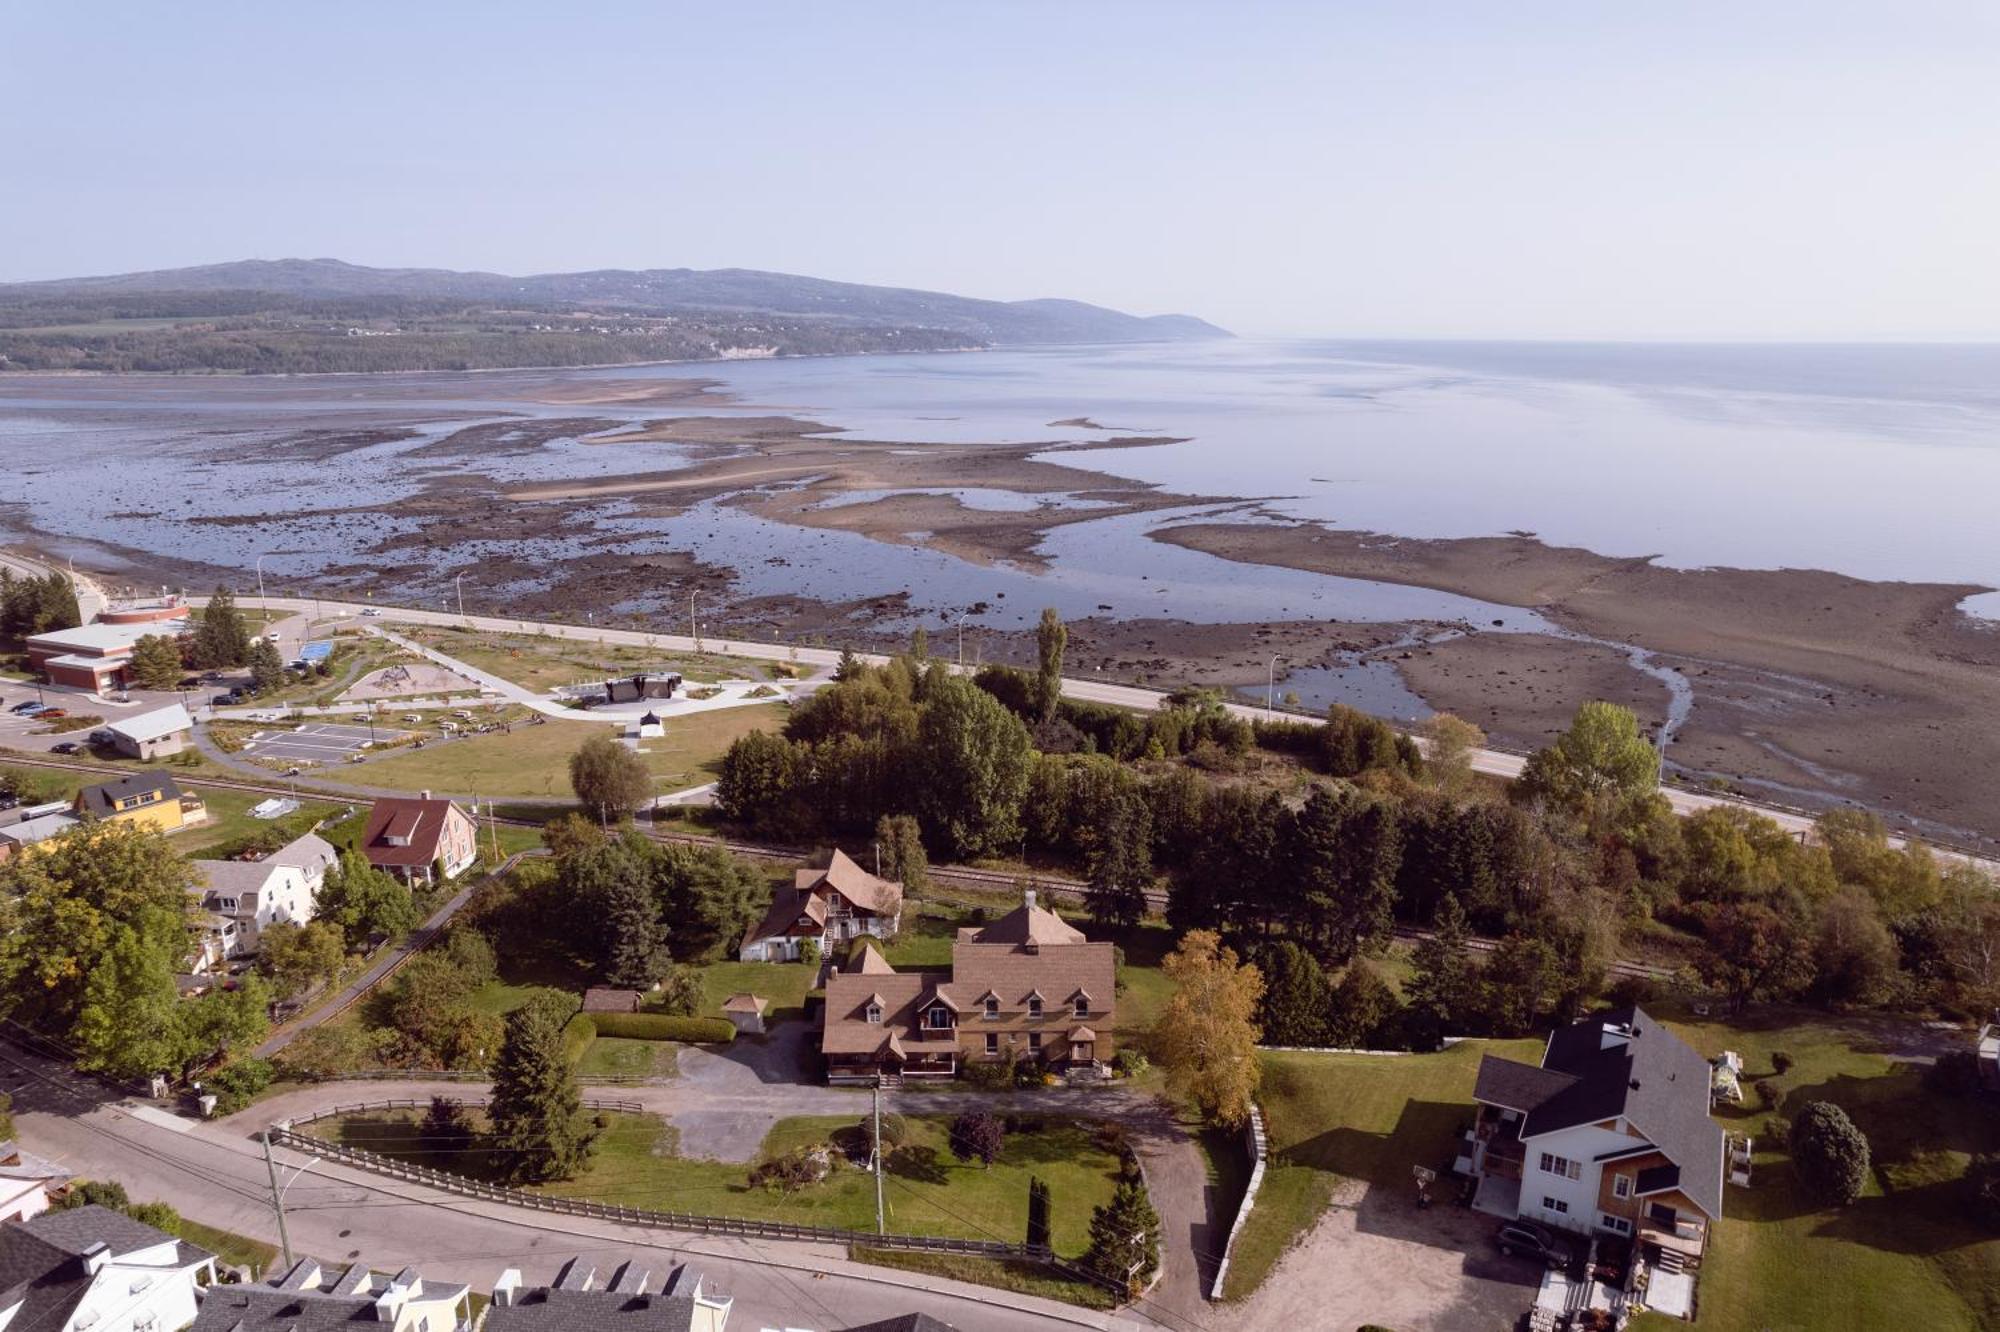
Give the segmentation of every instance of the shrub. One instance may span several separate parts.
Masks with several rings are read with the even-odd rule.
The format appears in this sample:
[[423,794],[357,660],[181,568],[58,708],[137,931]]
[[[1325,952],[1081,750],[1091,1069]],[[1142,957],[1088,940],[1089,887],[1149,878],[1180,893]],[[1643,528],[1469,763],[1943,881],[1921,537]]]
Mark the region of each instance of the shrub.
[[678,1041],[695,1044],[726,1044],[734,1039],[735,1026],[726,1019],[676,1016],[648,1013],[598,1013],[590,1015],[589,1019],[597,1036],[660,1041]]
[[954,1156],[965,1161],[977,1160],[983,1165],[989,1165],[999,1156],[1007,1133],[1001,1121],[990,1113],[974,1111],[959,1115],[952,1122],[949,1132],[949,1145]]
[[1783,1094],[1782,1090],[1771,1080],[1760,1079],[1753,1083],[1753,1087],[1760,1098],[1763,1106],[1767,1109],[1775,1110],[1779,1108]]
[[1978,1088],[1978,1062],[1975,1052],[1960,1050],[1941,1055],[1923,1075],[1923,1082],[1926,1088],[1936,1093],[1951,1096],[1967,1096]]
[[579,1012],[570,1018],[563,1028],[563,1052],[568,1062],[573,1065],[579,1061],[590,1044],[599,1033],[592,1016]]
[[1150,1064],[1145,1054],[1135,1049],[1128,1048],[1117,1051],[1113,1061],[1114,1070],[1119,1076],[1132,1077],[1142,1074],[1148,1070]]
[[[908,1120],[901,1115],[891,1112],[884,1112],[880,1117],[880,1140],[885,1153],[909,1143],[911,1130]],[[870,1115],[862,1118],[858,1129],[864,1141],[872,1144],[876,1128],[875,1118]]]
[[960,1065],[959,1078],[971,1087],[983,1090],[1002,1090],[1014,1085],[1014,1061],[1011,1057],[998,1061],[976,1060]]
[[807,967],[817,969],[821,960],[821,948],[818,939],[809,938],[802,941],[800,947],[800,962]]
[[217,1097],[216,1113],[222,1115],[230,1114],[247,1106],[260,1093],[268,1088],[273,1078],[273,1066],[267,1061],[253,1057],[240,1059],[217,1071],[206,1080],[205,1088]]
[[1044,1085],[1044,1069],[1038,1059],[1030,1058],[1012,1062],[1012,1085],[1017,1088],[1034,1088]]
[[1843,1207],[1859,1199],[1870,1169],[1870,1149],[1866,1138],[1839,1106],[1822,1100],[1809,1103],[1792,1124],[1788,1143],[1793,1166],[1807,1192],[1822,1201]]
[[1787,1073],[1795,1064],[1793,1057],[1787,1052],[1781,1050],[1772,1052],[1772,1064],[1776,1073],[1781,1076]]
[[830,1153],[823,1147],[802,1147],[761,1163],[750,1172],[749,1181],[754,1185],[789,1194],[821,1181],[830,1173],[832,1164]]
[[701,974],[696,968],[681,963],[668,968],[660,983],[655,1005],[660,1012],[674,1016],[694,1016],[699,1013],[704,995],[704,986]]

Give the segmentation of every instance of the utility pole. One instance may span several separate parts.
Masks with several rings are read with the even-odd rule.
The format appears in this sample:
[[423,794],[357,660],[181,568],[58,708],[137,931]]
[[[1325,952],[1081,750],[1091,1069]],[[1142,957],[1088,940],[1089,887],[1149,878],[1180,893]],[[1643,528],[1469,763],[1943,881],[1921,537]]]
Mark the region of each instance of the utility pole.
[[880,1097],[881,1079],[879,1073],[873,1089],[873,1167],[876,1203],[877,1235],[886,1234],[883,1200]]
[[293,1257],[288,1235],[282,1201],[282,1191],[279,1185],[274,1161],[271,1150],[271,1129],[267,1128],[263,1135],[263,1149],[269,1177],[285,1269],[288,1273],[293,1264]]
[[1273,700],[1275,673],[1275,666],[1280,659],[1281,655],[1272,655],[1267,668],[1267,679],[1266,720],[1273,720]]
[[265,588],[262,570],[262,560],[267,556],[260,554],[256,560],[256,574],[258,582],[258,594],[260,609],[264,609]]
[[462,583],[462,573],[454,573],[454,584],[457,597],[458,612],[461,623],[466,621],[463,598]]

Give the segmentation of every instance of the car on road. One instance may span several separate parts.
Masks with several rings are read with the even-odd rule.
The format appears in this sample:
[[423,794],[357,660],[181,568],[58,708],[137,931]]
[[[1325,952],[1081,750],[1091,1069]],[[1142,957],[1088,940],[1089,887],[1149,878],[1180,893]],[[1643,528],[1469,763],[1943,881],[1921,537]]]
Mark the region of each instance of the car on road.
[[81,746],[74,742],[62,742],[51,746],[49,753],[65,755],[74,755],[80,752]]
[[0,811],[7,811],[16,808],[21,803],[19,797],[11,795],[0,795]]
[[371,607],[364,609],[360,612],[361,616],[371,618],[379,617],[382,613],[379,609]]
[[1501,1227],[1496,1236],[1496,1243],[1503,1254],[1532,1258],[1551,1268],[1566,1267],[1574,1261],[1574,1250],[1569,1241],[1549,1228],[1528,1220],[1516,1220]]
[[17,715],[27,715],[46,707],[48,705],[31,700],[14,705],[9,711]]
[[265,640],[274,644],[280,641],[280,634],[274,631],[269,632],[264,635]]
[[216,696],[212,701],[215,706],[231,706],[241,702],[241,696],[235,689]]

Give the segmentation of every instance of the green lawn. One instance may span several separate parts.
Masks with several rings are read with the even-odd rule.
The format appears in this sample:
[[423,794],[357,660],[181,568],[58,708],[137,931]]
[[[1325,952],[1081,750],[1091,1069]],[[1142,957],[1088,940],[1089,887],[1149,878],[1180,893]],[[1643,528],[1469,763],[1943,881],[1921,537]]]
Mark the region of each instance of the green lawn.
[[766,1022],[803,1018],[805,998],[817,974],[817,968],[798,963],[728,962],[711,963],[701,969],[704,989],[701,1016],[722,1017],[721,1004],[734,993],[748,992],[757,994],[769,1001]]
[[580,1075],[642,1079],[670,1078],[677,1075],[677,1057],[680,1043],[599,1036],[585,1047],[575,1069]]
[[256,1239],[208,1226],[183,1217],[181,1221],[179,1236],[190,1243],[214,1253],[225,1263],[247,1267],[258,1276],[267,1275],[279,1256],[277,1247]]
[[879,1266],[974,1283],[1032,1296],[1106,1310],[1117,1308],[1119,1300],[1111,1290],[1097,1283],[1074,1280],[1045,1265],[1021,1259],[998,1259],[972,1255],[875,1248],[856,1245],[849,1251],[852,1260]]
[[[431,790],[460,794],[476,790],[481,796],[524,797],[556,801],[570,800],[567,761],[587,737],[618,732],[604,723],[550,721],[543,725],[515,726],[511,733],[485,735],[398,752],[350,769],[354,782],[400,790]],[[646,741],[641,754],[661,794],[715,780],[723,753],[736,738],[758,729],[775,731],[782,723],[783,708],[768,703],[702,712],[669,721],[665,737]]]
[[1311,1229],[1341,1177],[1397,1187],[1407,1181],[1412,1164],[1450,1167],[1455,1133],[1473,1118],[1471,1092],[1481,1054],[1488,1052],[1532,1062],[1539,1060],[1540,1042],[1465,1042],[1441,1053],[1400,1057],[1264,1053],[1261,1094],[1272,1155],[1252,1212],[1233,1251],[1225,1290],[1229,1299],[1244,1298],[1262,1282],[1288,1246]]
[[[899,1233],[1018,1240],[1025,1234],[1029,1175],[1045,1178],[1053,1196],[1052,1239],[1058,1253],[1079,1257],[1087,1247],[1090,1213],[1114,1191],[1119,1163],[1116,1154],[1097,1144],[1092,1125],[1050,1118],[1039,1131],[1009,1134],[1002,1156],[991,1168],[960,1164],[947,1151],[948,1116],[912,1116],[910,1141],[892,1153],[884,1183],[888,1226]],[[748,1183],[749,1165],[682,1158],[671,1126],[654,1115],[609,1115],[590,1166],[575,1180],[544,1186],[546,1192],[634,1206],[872,1231],[875,1222],[873,1178],[836,1150],[837,1168],[827,1179],[790,1196]],[[400,1112],[355,1115],[313,1124],[312,1132],[349,1145],[422,1161],[409,1136],[419,1115]],[[852,1117],[794,1117],[777,1122],[763,1144],[764,1157],[831,1140],[843,1148],[855,1140],[865,1101],[859,1097]],[[426,1162],[445,1168],[466,1169],[476,1154]]]
[[560,686],[595,681],[640,670],[677,673],[692,682],[778,678],[771,668],[781,664],[709,653],[699,655],[549,636],[484,632],[442,627],[399,626],[396,631],[477,669],[537,691],[550,691]]
[[[1703,1264],[1699,1296],[1703,1324],[1724,1310],[1733,1324],[1778,1332],[1825,1328],[1967,1328],[2000,1326],[2000,1239],[1964,1218],[1961,1180],[1972,1155],[2000,1151],[2000,1119],[1990,1102],[1927,1093],[1916,1068],[1888,1059],[1883,1038],[1893,1021],[1832,1016],[1798,1009],[1776,1009],[1735,1020],[1671,1021],[1673,1028],[1706,1056],[1735,1049],[1745,1060],[1745,1105],[1720,1109],[1718,1116],[1731,1131],[1756,1135],[1752,1188],[1729,1188]],[[1870,1140],[1875,1174],[1864,1197],[1845,1211],[1819,1208],[1794,1187],[1777,1121],[1815,1100],[1830,1100],[1845,1109]],[[1795,1060],[1788,1073],[1777,1075],[1771,1056],[1781,1050]],[[1768,1082],[1778,1103],[1769,1107],[1753,1085]]]

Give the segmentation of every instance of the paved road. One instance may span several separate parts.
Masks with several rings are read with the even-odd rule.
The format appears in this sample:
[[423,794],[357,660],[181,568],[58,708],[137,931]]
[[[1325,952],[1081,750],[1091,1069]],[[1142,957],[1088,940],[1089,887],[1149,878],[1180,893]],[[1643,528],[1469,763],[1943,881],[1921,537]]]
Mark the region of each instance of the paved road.
[[[321,1162],[287,1187],[287,1219],[295,1251],[334,1261],[358,1260],[392,1272],[412,1263],[439,1280],[465,1281],[485,1291],[504,1267],[520,1267],[531,1281],[548,1281],[561,1261],[580,1253],[604,1271],[626,1258],[694,1262],[738,1302],[732,1320],[748,1327],[838,1328],[910,1312],[925,1312],[968,1332],[1028,1332],[1055,1327],[1118,1329],[1189,1326],[1168,1316],[1104,1315],[939,1278],[920,1277],[852,1263],[826,1247],[679,1235],[481,1203]],[[15,1096],[19,1135],[30,1147],[86,1177],[117,1178],[138,1198],[167,1200],[192,1219],[275,1243],[277,1238],[262,1152],[242,1123],[202,1124],[176,1120],[156,1109],[109,1100],[95,1085],[42,1058],[0,1047],[0,1084]],[[307,1157],[282,1148],[276,1154],[282,1171],[309,1163]]]
[[[1145,1305],[1173,1326],[1204,1326],[1213,1311],[1200,1293],[1211,1283],[1230,1218],[1219,1215],[1202,1152],[1156,1097],[1115,1087],[986,1093],[905,1091],[885,1093],[884,1108],[907,1114],[947,1114],[980,1107],[1001,1112],[1079,1116],[1117,1121],[1129,1129],[1163,1227],[1163,1276]],[[798,1082],[791,1041],[783,1024],[769,1046],[743,1042],[720,1054],[694,1048],[681,1052],[682,1077],[671,1082],[606,1089],[604,1094],[633,1102],[675,1124],[686,1155],[749,1161],[777,1121],[791,1116],[864,1116],[871,1102],[868,1091]],[[326,1083],[281,1093],[217,1124],[247,1137],[269,1124],[370,1101],[484,1095],[484,1083],[370,1080]]]

